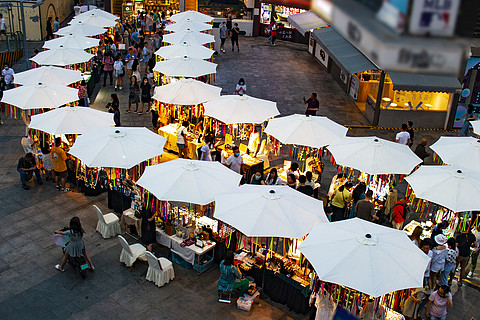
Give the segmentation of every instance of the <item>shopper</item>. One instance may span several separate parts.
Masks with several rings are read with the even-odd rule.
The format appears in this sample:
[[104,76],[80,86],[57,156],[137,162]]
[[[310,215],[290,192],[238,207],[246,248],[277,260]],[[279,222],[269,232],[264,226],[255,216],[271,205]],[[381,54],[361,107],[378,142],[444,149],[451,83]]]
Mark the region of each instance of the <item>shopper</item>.
[[297,187],[297,191],[298,191],[306,195],[314,197],[313,196],[313,189],[310,185],[306,185],[307,179],[305,175],[300,175],[300,176],[298,180],[299,184]]
[[234,51],[235,43],[237,47],[237,52],[239,52],[239,45],[238,41],[240,30],[238,26],[238,23],[234,23],[234,25],[232,29],[231,30],[230,34],[232,46],[232,51]]
[[307,104],[307,108],[305,114],[307,115],[316,116],[317,112],[319,109],[319,102],[317,99],[317,95],[316,93],[312,93],[309,99],[307,101],[304,96],[303,99],[304,104]]
[[419,247],[421,242],[421,236],[423,233],[423,228],[420,226],[416,226],[412,233],[409,237],[412,242],[417,246]]
[[[476,248],[472,251],[471,256],[471,269],[467,275],[466,277],[469,279],[471,279],[472,278],[475,271],[478,260],[479,255],[480,251],[480,243],[477,238],[476,244]],[[478,237],[478,232],[477,235]]]
[[142,50],[142,62],[147,63],[150,57],[150,50],[148,48],[148,42],[144,42],[144,44]]
[[413,121],[407,121],[407,130],[405,130],[409,133],[410,137],[409,147],[411,147],[413,146],[414,138]]
[[82,80],[79,87],[78,92],[78,99],[79,97],[78,104],[79,106],[88,107],[89,107],[88,100],[88,92],[86,82],[85,80]]
[[131,46],[128,50],[128,53],[125,58],[126,64],[127,73],[127,77],[130,79],[133,73],[132,68],[134,62],[137,58],[137,56],[134,52],[132,47]]
[[46,181],[52,180],[54,181],[53,171],[54,169],[52,160],[50,152],[51,152],[50,148],[47,144],[46,146],[41,148],[42,156],[42,163],[45,170],[46,176]]
[[203,161],[212,161],[212,154],[211,156],[214,146],[212,137],[208,135],[209,136],[205,136],[205,143],[200,149],[201,153],[200,160]]
[[427,319],[430,318],[430,320],[445,320],[447,313],[447,306],[451,308],[453,307],[452,296],[450,292],[450,287],[443,285],[440,288],[431,295],[430,295],[427,307],[426,316]]
[[64,271],[64,267],[69,257],[80,257],[83,255],[87,261],[91,270],[95,269],[88,253],[85,248],[85,245],[83,241],[83,235],[85,232],[82,227],[79,217],[73,217],[70,221],[69,225],[69,229],[66,231],[61,231],[59,230],[55,231],[55,234],[60,234],[71,237],[70,238],[65,247],[65,251],[64,255],[60,264],[55,265],[55,268],[59,271]]
[[233,146],[232,151],[233,151],[233,155],[227,158],[227,166],[232,170],[238,173],[239,174],[243,174],[243,159],[240,153],[238,146]]
[[107,104],[108,112],[114,114],[114,120],[116,128],[121,126],[120,117],[119,104],[119,100],[117,94],[113,93],[111,95],[111,101]]
[[375,208],[373,202],[372,204],[373,198],[373,192],[372,190],[368,190],[365,195],[365,199],[360,200],[356,203],[355,208],[356,217],[371,222],[379,219],[375,212]]
[[335,190],[333,197],[331,202],[333,211],[332,218],[332,222],[337,221],[343,220],[346,218],[346,214],[349,204],[351,200],[351,194],[349,190],[352,186],[352,182],[348,182]]
[[123,88],[123,79],[125,71],[124,70],[124,65],[121,59],[120,60],[120,56],[116,57],[113,67],[114,68],[115,80],[115,91],[124,89]]
[[393,218],[392,220],[393,228],[400,230],[404,229],[403,228],[403,224],[406,219],[406,217],[408,209],[408,201],[405,197],[399,200],[398,200],[393,209],[393,213],[392,214]]
[[58,31],[60,28],[59,18],[57,17],[56,17],[54,22],[53,23],[53,31],[54,33]]
[[296,179],[298,179],[299,178],[301,174],[299,170],[299,166],[298,163],[292,162],[290,168],[287,170],[286,175],[288,176],[290,174],[294,174]]
[[414,153],[422,160],[422,165],[424,164],[425,158],[426,158],[431,155],[426,150],[426,146],[428,142],[429,141],[425,138],[424,137],[418,145],[417,145]]
[[287,186],[292,187],[290,188],[296,189],[297,185],[297,180],[296,176],[292,173],[288,174],[287,175]]
[[465,118],[462,128],[459,133],[458,136],[469,136],[469,130],[471,126],[470,121],[476,120],[475,119],[474,108],[473,104],[469,104],[467,108],[467,112],[465,114],[455,120],[459,121],[463,118]]
[[65,185],[68,174],[67,170],[66,161],[67,157],[65,152],[61,146],[62,142],[60,137],[55,137],[55,145],[52,150],[51,154],[54,170],[56,181],[56,186],[57,190],[64,192],[68,191]]
[[349,212],[349,218],[353,218],[357,215],[356,210],[356,204],[361,200],[365,199],[365,193],[367,189],[365,182],[361,182],[353,189],[352,194],[352,207],[350,211]]
[[425,299],[426,295],[423,289],[424,288],[416,288],[411,294],[405,301],[403,309],[403,316],[404,314],[406,320],[414,320],[418,319],[418,312],[420,308],[421,302]]
[[46,41],[47,41],[54,38],[53,32],[52,17],[48,17],[46,24],[46,33],[47,31]]
[[20,175],[20,179],[22,183],[23,190],[28,190],[31,188],[27,186],[26,182],[31,179],[31,178],[34,173],[39,185],[43,184],[41,177],[40,171],[37,166],[34,155],[32,153],[28,153],[22,157],[18,160],[17,169]]
[[242,95],[246,94],[247,87],[246,86],[244,78],[240,78],[236,86],[235,93],[236,94],[241,96]]
[[242,298],[247,291],[249,286],[249,279],[242,279],[242,275],[238,268],[234,263],[234,253],[231,251],[227,251],[224,258],[220,264],[220,277],[218,281],[218,290],[223,291],[230,292],[237,289],[239,290],[239,296]]
[[430,288],[435,289],[436,284],[440,277],[445,267],[445,263],[447,255],[447,250],[445,245],[446,239],[443,234],[439,234],[434,237],[435,246],[432,250],[433,256],[431,260],[430,277]]
[[186,146],[187,138],[188,133],[187,128],[189,126],[189,122],[185,120],[182,123],[182,124],[178,130],[177,131],[177,137],[176,144],[179,150],[179,157],[182,158],[186,158],[187,156],[186,154],[187,150]]
[[476,239],[468,226],[461,234],[457,235],[456,240],[457,245],[459,252],[457,259],[457,265],[460,269],[460,274],[459,279],[457,283],[458,286],[462,286],[464,277],[465,279],[466,269],[470,255],[470,247],[477,247]]
[[272,28],[271,29],[271,43],[274,47],[276,45],[275,43],[277,36],[277,31],[278,27],[277,24],[273,24]]
[[432,246],[432,242],[430,238],[426,238],[422,240],[420,244],[420,248],[429,258],[426,269],[425,268],[423,285],[427,289],[430,283],[429,277],[430,279],[430,272],[431,260],[433,256],[433,252],[431,250]]
[[[458,256],[459,252],[457,247],[456,246],[456,242],[455,238],[451,237],[450,237],[447,242],[447,251],[444,269],[441,275],[441,280],[440,284],[443,285],[451,285],[454,274],[454,272],[456,264],[456,260]],[[449,281],[449,279],[450,274],[451,275],[451,279]]]
[[277,170],[276,168],[272,168],[265,178],[265,184],[268,185],[281,185],[283,184],[282,181],[278,175]]
[[141,241],[146,247],[148,251],[152,252],[153,245],[156,241],[156,231],[155,214],[151,210],[147,210],[145,207],[140,210],[141,220],[141,230],[142,234],[141,237]]
[[140,64],[138,59],[135,59],[132,65],[132,76],[135,76],[137,80],[137,82],[140,82],[140,79],[142,79],[141,74],[142,72]]
[[261,171],[256,171],[254,175],[252,175],[250,180],[250,184],[255,185],[265,185],[265,183],[263,179],[263,175]]
[[409,145],[410,141],[410,135],[407,131],[408,128],[406,124],[402,124],[401,128],[401,132],[397,133],[395,140],[395,142],[401,144],[405,145]]
[[140,87],[141,91],[141,109],[139,113],[137,114],[142,115],[143,113],[145,102],[147,105],[147,109],[145,110],[150,110],[151,94],[151,88],[152,88],[148,81],[147,77],[143,77],[142,83]]
[[4,68],[2,71],[3,80],[4,80],[8,90],[14,88],[14,77],[15,73],[13,69],[9,67],[10,66],[6,63],[4,64]]
[[152,39],[152,44],[155,51],[156,51],[160,48],[162,44],[162,40],[159,33],[157,32],[158,33],[155,33],[153,41]]
[[222,51],[224,53],[226,52],[224,48],[225,42],[227,37],[227,33],[228,31],[225,22],[222,22],[219,29],[220,34],[220,38],[221,42],[220,51]]
[[103,87],[107,86],[106,85],[107,75],[109,75],[110,81],[110,86],[114,85],[113,84],[113,73],[114,67],[113,69],[114,64],[114,60],[111,52],[106,52],[102,60],[103,66],[104,76]]
[[138,113],[139,96],[140,90],[137,80],[136,76],[132,75],[130,78],[129,95],[128,108],[126,112],[126,113],[130,113],[131,109],[131,105],[134,104],[136,105],[136,109],[135,109],[134,113]]

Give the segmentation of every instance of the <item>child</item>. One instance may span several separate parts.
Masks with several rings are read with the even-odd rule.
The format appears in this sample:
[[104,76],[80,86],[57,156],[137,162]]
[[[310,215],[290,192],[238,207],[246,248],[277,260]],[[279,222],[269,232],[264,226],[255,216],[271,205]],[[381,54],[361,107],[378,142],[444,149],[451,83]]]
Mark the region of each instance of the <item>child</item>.
[[41,148],[42,156],[42,161],[45,171],[46,177],[46,181],[50,180],[54,180],[52,172],[53,172],[53,164],[52,159],[50,153],[50,149],[48,145],[46,146]]

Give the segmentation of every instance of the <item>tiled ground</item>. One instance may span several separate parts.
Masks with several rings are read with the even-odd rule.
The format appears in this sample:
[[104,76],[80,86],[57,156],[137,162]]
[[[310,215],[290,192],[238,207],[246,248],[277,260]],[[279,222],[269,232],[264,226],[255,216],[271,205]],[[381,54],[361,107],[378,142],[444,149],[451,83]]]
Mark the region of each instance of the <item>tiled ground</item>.
[[[251,316],[257,319],[307,319],[264,297],[251,313],[240,311],[233,305],[219,304],[216,300],[216,281],[219,274],[217,266],[198,277],[193,270],[186,270],[175,264],[176,279],[160,289],[145,281],[146,263],[136,263],[133,273],[119,263],[120,246],[117,239],[104,240],[95,230],[97,220],[91,207],[94,203],[107,212],[106,194],[95,197],[86,197],[74,191],[59,195],[52,183],[32,187],[29,191],[22,190],[15,167],[18,159],[22,154],[20,140],[25,131],[23,121],[7,119],[6,124],[0,127],[0,319],[205,319],[243,319]],[[239,77],[245,77],[250,95],[276,101],[282,114],[303,113],[305,107],[300,99],[314,90],[318,92],[321,104],[320,114],[346,125],[366,124],[366,120],[336,83],[315,61],[302,46],[279,42],[277,47],[268,46],[264,38],[241,39],[241,53],[229,51],[214,58],[218,65],[217,85],[222,86],[224,93],[231,93]],[[66,225],[71,217],[80,216],[86,231],[85,242],[97,270],[83,280],[68,269],[65,273],[59,273],[53,267],[61,259],[61,250],[53,244],[51,237],[52,231]],[[449,313],[447,319],[461,320],[480,315],[479,293],[470,284],[459,289],[454,285],[454,307]],[[126,126],[142,126],[151,127],[149,114],[140,116],[122,113],[122,123]],[[395,131],[362,129],[354,128],[349,131],[349,135],[375,135],[392,140]],[[103,110],[113,89],[107,86],[97,93],[93,107]],[[324,191],[336,169],[327,162],[323,181]],[[418,140],[426,136],[432,143],[443,132],[417,131]],[[127,93],[126,89],[119,93],[122,111],[126,110]],[[165,248],[155,247],[157,256],[168,256]],[[480,283],[478,270],[474,282]]]

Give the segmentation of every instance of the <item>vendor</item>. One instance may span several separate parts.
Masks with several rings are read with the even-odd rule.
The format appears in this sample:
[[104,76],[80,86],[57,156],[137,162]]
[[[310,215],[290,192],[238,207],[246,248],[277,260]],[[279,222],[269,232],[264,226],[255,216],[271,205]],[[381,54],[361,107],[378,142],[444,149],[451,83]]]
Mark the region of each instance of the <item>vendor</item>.
[[187,149],[186,146],[187,139],[187,135],[188,133],[187,128],[189,125],[188,121],[183,121],[182,124],[177,131],[177,141],[176,143],[179,150],[179,157],[181,158],[185,158]]
[[218,291],[225,291],[229,292],[234,290],[239,289],[239,297],[243,297],[248,289],[249,285],[249,279],[242,279],[242,275],[238,268],[234,264],[234,253],[231,251],[227,251],[224,259],[220,264],[220,277],[218,281]]

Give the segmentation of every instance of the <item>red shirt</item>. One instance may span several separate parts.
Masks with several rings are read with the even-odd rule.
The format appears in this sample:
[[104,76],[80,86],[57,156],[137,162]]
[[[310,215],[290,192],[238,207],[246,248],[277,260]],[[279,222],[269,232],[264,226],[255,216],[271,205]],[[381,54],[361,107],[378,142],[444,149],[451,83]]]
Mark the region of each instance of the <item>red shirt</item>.
[[403,204],[400,199],[395,205],[393,210],[393,214],[394,218],[393,217],[393,222],[398,223],[405,221],[404,215],[405,217],[406,204]]

